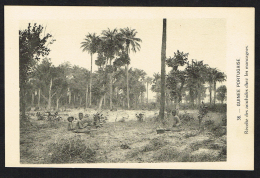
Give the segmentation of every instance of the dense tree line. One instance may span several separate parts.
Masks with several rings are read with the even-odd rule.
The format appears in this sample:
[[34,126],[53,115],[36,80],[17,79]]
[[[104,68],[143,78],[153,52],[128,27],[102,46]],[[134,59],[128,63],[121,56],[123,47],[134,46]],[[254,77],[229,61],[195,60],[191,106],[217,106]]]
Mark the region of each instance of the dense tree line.
[[[41,108],[44,107],[48,110],[54,109],[59,110],[61,106],[69,108],[70,107],[90,107],[90,71],[84,68],[77,66],[72,66],[67,62],[63,63],[56,67],[52,64],[50,59],[46,58],[34,66],[29,78],[26,98],[26,102],[31,104],[29,106],[37,107]],[[108,107],[110,98],[106,97],[109,93],[109,78],[108,76],[109,72],[105,70],[98,70],[92,73],[92,107]],[[146,74],[143,70],[130,68],[128,72],[129,73],[130,105],[132,108],[136,108],[140,103],[144,103],[144,96],[143,94],[146,90],[146,82],[144,81]],[[126,73],[124,68],[118,68],[114,73],[112,82],[113,84],[113,104],[117,107],[127,108],[127,102],[126,95],[127,91],[126,80]]]
[[[167,89],[166,94],[166,103],[169,104],[169,102],[174,101],[175,107],[179,107],[179,103],[182,101],[183,97],[187,100],[192,107],[195,103],[195,101],[198,106],[206,96],[205,93],[208,84],[209,87],[209,92],[210,104],[215,104],[217,99],[223,103],[226,96],[226,90],[225,86],[221,86],[217,91],[216,86],[217,82],[222,82],[226,80],[226,75],[222,72],[215,68],[212,68],[208,65],[203,63],[203,61],[199,61],[192,59],[190,62],[188,59],[188,53],[180,52],[178,49],[177,52],[174,52],[174,56],[166,58],[166,65],[171,68],[170,72],[166,76],[166,85]],[[159,73],[155,73],[153,80],[152,91],[157,93],[157,103],[160,99],[160,89],[161,85]],[[179,67],[185,68],[182,71]],[[213,101],[212,98],[212,93],[214,93]]]
[[[35,24],[32,26],[29,24],[27,29],[19,31],[19,37],[20,61],[19,65],[20,77],[20,109],[24,119],[26,107],[34,107],[59,110],[62,107],[85,107],[107,108],[120,107],[125,109],[136,108],[140,108],[140,105],[148,104],[148,89],[150,84],[152,84],[152,91],[156,93],[157,103],[160,103],[161,79],[161,75],[156,72],[152,78],[146,75],[145,71],[129,67],[130,63],[130,52],[136,52],[140,50],[140,45],[141,39],[136,37],[137,33],[135,29],[126,28],[122,29],[104,30],[100,35],[94,34],[87,34],[80,47],[91,55],[91,66],[90,71],[79,66],[72,66],[70,63],[66,62],[56,67],[52,64],[51,59],[46,57],[51,50],[47,46],[55,41],[51,34],[42,35],[43,26]],[[205,83],[209,84],[210,98],[210,103],[215,103],[217,97],[223,104],[226,94],[226,87],[223,86],[217,90],[216,83],[226,81],[226,75],[222,72],[205,64],[201,61],[194,60],[188,61],[188,53],[181,52],[177,50],[172,57],[166,58],[166,65],[172,69],[166,76],[166,103],[169,107],[170,103],[174,102],[177,108],[183,97],[192,105],[201,103],[205,95]],[[98,71],[93,71],[93,57],[95,53],[97,57],[94,62],[98,67]],[[147,92],[146,101],[143,93]]]

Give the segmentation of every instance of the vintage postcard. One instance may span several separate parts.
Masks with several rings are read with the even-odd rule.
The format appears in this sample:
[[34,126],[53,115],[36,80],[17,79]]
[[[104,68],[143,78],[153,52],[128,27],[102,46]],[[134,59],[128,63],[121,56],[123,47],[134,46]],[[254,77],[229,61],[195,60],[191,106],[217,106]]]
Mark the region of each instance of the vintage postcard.
[[162,7],[72,7],[16,6],[5,6],[5,145],[5,167],[50,167],[166,169],[250,170],[254,169],[254,53],[255,8],[206,8]]

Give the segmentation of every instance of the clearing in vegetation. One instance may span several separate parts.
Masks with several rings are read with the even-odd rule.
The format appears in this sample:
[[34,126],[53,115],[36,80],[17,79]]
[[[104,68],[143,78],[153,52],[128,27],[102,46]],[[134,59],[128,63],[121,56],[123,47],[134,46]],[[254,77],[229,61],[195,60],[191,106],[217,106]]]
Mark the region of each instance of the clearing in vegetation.
[[[165,120],[164,125],[156,120],[158,111],[143,111],[131,110],[119,111],[106,111],[107,122],[101,127],[96,129],[92,128],[90,133],[75,133],[68,130],[68,124],[67,117],[58,121],[37,120],[36,116],[32,116],[28,121],[21,120],[20,127],[20,162],[23,164],[40,164],[63,163],[149,163],[172,162],[205,162],[226,161],[226,121],[225,123],[226,113],[209,112],[203,119],[200,132],[199,129],[198,110],[180,111],[179,117],[182,123],[178,131],[171,128],[163,133],[157,134],[156,129],[161,127],[166,128],[173,123],[169,120]],[[81,110],[77,109],[58,114],[64,115],[77,116]],[[144,113],[144,121],[141,123],[135,115],[140,112]],[[125,117],[124,115],[130,116],[121,122],[115,122],[115,118]],[[77,122],[73,122],[74,127]]]

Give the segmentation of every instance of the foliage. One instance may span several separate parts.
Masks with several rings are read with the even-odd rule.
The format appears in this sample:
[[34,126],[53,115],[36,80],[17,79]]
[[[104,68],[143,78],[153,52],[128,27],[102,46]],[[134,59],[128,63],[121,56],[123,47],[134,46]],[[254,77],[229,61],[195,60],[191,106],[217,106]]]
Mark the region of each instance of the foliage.
[[212,105],[208,105],[208,111],[214,112],[225,113],[227,112],[227,104],[223,104],[219,103],[218,104]]
[[226,98],[227,89],[225,85],[221,85],[217,90],[216,93],[217,91],[217,99],[221,101],[222,105],[223,103],[223,102]]
[[52,36],[51,34],[47,33],[43,38],[41,37],[43,28],[43,26],[39,25],[38,27],[36,23],[32,26],[29,22],[28,28],[24,30],[19,30],[19,65],[20,77],[21,77],[20,81],[22,82],[26,82],[27,78],[26,78],[31,71],[32,68],[39,59],[49,54],[50,50],[47,46],[55,41],[54,39],[49,40]]
[[167,63],[168,67],[172,67],[173,72],[174,71],[178,71],[177,70],[179,66],[183,66],[187,63],[188,59],[188,57],[189,53],[180,52],[178,49],[176,53],[174,51],[174,57],[169,57],[166,61],[166,65]]
[[36,23],[32,26],[29,22],[28,28],[24,30],[19,30],[19,71],[20,93],[20,106],[22,114],[22,118],[25,118],[25,110],[26,106],[25,95],[28,79],[29,81],[29,76],[32,70],[32,68],[40,58],[45,56],[49,54],[50,50],[47,46],[55,41],[54,39],[49,40],[52,36],[51,34],[47,33],[47,35],[42,37],[42,34],[43,26],[39,25],[38,27]]
[[100,40],[101,40],[98,35],[97,37],[95,33],[91,34],[89,33],[81,44],[82,44],[81,47],[82,49],[83,47],[83,51],[87,51],[88,53],[93,54],[97,52],[99,44],[100,44]]
[[53,163],[71,163],[80,162],[91,163],[95,162],[96,151],[91,148],[87,147],[82,139],[76,137],[74,138],[62,139],[58,141],[60,142],[55,143],[51,143],[48,147],[48,149],[50,153],[50,162]]

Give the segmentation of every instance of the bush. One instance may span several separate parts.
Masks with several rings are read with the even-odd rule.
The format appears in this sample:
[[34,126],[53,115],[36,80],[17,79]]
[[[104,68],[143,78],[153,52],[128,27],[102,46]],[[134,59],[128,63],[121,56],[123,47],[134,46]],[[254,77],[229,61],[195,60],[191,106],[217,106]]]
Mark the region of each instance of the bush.
[[142,146],[141,152],[145,152],[154,151],[159,149],[167,144],[167,142],[162,139],[158,138],[155,138],[151,140],[148,144],[143,147]]
[[161,149],[159,150],[159,154],[154,156],[154,160],[162,162],[168,162],[173,161],[177,158],[179,157],[180,153],[180,152],[177,147],[173,146],[174,147],[167,147],[163,149]]
[[96,161],[96,152],[92,149],[88,147],[83,143],[85,141],[75,137],[73,138],[66,139],[62,139],[57,143],[51,143],[48,148],[48,149],[50,153],[50,162],[53,163],[70,163],[81,162],[92,163]]
[[225,113],[227,112],[227,104],[216,104],[214,105],[208,105],[208,111],[214,112]]
[[194,121],[194,118],[191,116],[186,112],[183,114],[179,114],[179,117],[181,121],[186,123],[187,122]]
[[220,136],[226,135],[226,127],[224,126],[219,125],[214,127],[211,129],[211,130],[213,134],[217,137],[222,137]]
[[204,127],[208,128],[210,130],[215,127],[215,122],[212,120],[206,120],[204,123]]

